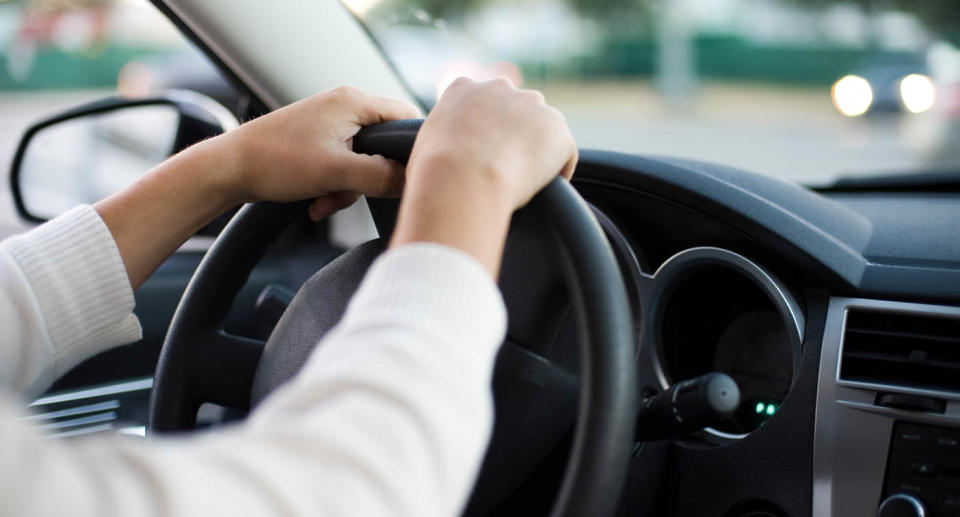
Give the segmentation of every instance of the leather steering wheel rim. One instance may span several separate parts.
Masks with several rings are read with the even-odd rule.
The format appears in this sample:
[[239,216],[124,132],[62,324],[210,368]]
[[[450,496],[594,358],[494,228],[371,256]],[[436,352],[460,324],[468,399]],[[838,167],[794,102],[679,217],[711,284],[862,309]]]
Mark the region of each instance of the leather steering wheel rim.
[[[580,390],[572,451],[551,516],[613,516],[625,481],[632,445],[638,391],[635,371],[633,327],[626,291],[612,250],[588,206],[567,181],[557,178],[534,197],[528,208],[554,236],[580,330]],[[241,208],[207,252],[188,285],[174,315],[162,349],[151,396],[149,429],[152,433],[193,429],[200,403],[210,402],[233,408],[249,409],[251,389],[263,344],[259,341],[228,335],[221,329],[233,302],[247,278],[279,233],[305,212],[308,201],[293,203],[252,203]],[[421,120],[394,121],[365,128],[354,139],[354,150],[406,162],[420,126]]]

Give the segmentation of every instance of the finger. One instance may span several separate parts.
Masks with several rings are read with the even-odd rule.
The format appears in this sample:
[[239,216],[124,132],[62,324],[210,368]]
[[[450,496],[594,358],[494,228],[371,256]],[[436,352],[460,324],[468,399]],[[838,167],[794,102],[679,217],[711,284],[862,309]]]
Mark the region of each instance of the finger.
[[567,180],[571,180],[575,171],[579,157],[579,151],[571,134],[569,137],[569,145],[570,153],[568,159],[560,173],[562,177],[566,178]]
[[458,76],[445,88],[441,94],[441,99],[449,93],[451,96],[460,90],[465,89],[478,84],[477,82],[470,78],[465,76]]
[[357,123],[361,126],[365,126],[384,122],[392,120],[418,118],[422,117],[421,111],[415,106],[407,101],[372,95],[355,88],[343,88],[336,91],[352,109],[357,117]]
[[353,192],[336,192],[315,199],[308,208],[308,213],[311,220],[315,221],[319,221],[331,215],[352,205],[359,199],[360,195]]
[[558,126],[561,130],[557,137],[558,141],[563,141],[565,144],[567,158],[559,174],[568,180],[572,179],[579,157],[578,147],[570,129],[566,122],[565,116],[557,109],[548,106],[547,109],[553,113],[557,120]]
[[578,160],[578,153],[575,149],[573,153],[568,160],[561,171],[560,175],[566,179],[571,180],[575,171]]
[[401,194],[404,181],[404,166],[398,162],[386,158],[380,155],[372,155],[356,154],[349,151],[343,151],[343,156],[334,162],[338,164],[336,178],[337,184],[334,190],[340,190],[360,193],[372,197],[396,197]]

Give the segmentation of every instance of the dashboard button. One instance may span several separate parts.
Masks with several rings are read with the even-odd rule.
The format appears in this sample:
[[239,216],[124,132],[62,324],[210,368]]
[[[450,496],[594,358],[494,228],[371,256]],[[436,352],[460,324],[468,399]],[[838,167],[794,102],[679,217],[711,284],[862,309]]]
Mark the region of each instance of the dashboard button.
[[897,449],[919,451],[924,451],[936,448],[936,441],[937,437],[932,429],[921,426],[912,424],[901,424],[896,427],[894,439],[894,448]]
[[938,431],[936,435],[935,442],[938,447],[945,451],[960,451],[960,437],[956,433],[944,431]]
[[960,494],[954,493],[946,493],[941,496],[938,509],[939,511],[938,515],[945,517],[960,517]]
[[910,465],[910,471],[918,476],[927,477],[932,477],[936,475],[936,466],[930,463],[922,462],[915,462]]
[[910,494],[925,500],[931,500],[935,499],[937,495],[936,490],[922,485],[906,483],[901,483],[898,488],[898,491]]

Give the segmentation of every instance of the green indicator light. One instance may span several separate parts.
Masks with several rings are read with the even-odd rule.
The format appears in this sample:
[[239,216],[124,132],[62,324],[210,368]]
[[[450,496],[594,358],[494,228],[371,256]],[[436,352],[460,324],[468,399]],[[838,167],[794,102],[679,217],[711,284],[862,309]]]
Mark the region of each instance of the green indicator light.
[[756,413],[758,414],[762,414],[767,406],[762,402],[758,402],[756,406]]
[[766,411],[767,415],[772,415],[774,414],[776,410],[776,406],[773,404],[771,404],[767,406]]

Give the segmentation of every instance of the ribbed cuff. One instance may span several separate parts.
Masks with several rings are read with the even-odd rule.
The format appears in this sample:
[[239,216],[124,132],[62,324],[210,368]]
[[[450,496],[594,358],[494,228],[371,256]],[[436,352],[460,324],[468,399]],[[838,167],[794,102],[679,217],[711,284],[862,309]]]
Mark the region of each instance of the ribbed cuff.
[[59,375],[84,359],[110,347],[139,340],[142,333],[139,322],[133,312],[135,302],[132,289],[118,249],[109,230],[92,206],[79,206],[27,233],[9,239],[2,244],[21,268],[35,293],[56,354],[55,374]]
[[362,321],[368,318],[390,321],[401,321],[420,328],[425,328],[445,341],[453,343],[467,341],[472,345],[483,344],[483,349],[465,350],[485,357],[495,352],[505,337],[507,316],[501,293],[489,274],[473,257],[455,248],[433,243],[412,243],[390,250],[374,261],[340,325],[349,327],[354,320]]

